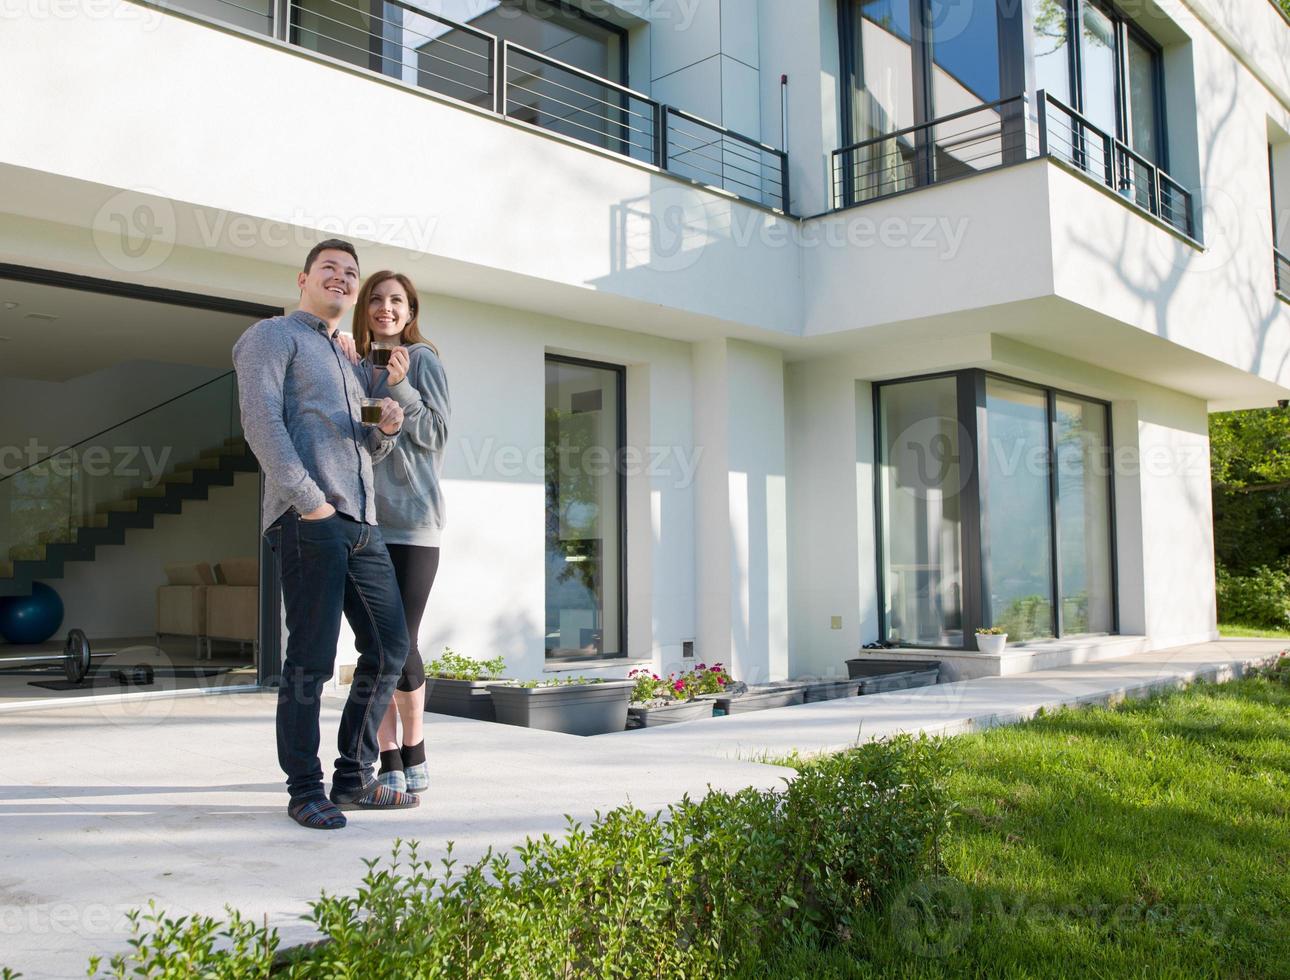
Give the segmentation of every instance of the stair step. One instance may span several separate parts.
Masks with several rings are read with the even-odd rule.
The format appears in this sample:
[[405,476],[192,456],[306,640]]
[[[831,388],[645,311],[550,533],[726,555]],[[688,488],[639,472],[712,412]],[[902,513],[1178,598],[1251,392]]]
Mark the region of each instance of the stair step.
[[30,544],[28,545],[16,545],[9,548],[7,554],[10,561],[43,561],[47,552],[43,544]]
[[74,539],[74,533],[72,529],[65,527],[61,527],[48,531],[40,532],[37,539],[39,543],[43,544],[64,543],[71,543]]
[[81,523],[81,528],[108,528],[110,523],[108,514],[99,513],[82,518]]
[[164,484],[160,484],[153,486],[131,488],[125,492],[127,499],[158,498],[166,496],[166,488]]
[[0,559],[0,578],[14,578],[14,565],[13,561],[6,559]]
[[137,512],[138,508],[138,499],[132,500],[124,500],[101,504],[96,507],[96,513],[102,515],[117,512],[123,512],[130,513]]
[[174,469],[174,473],[185,473],[197,470],[210,470],[219,468],[219,457],[209,458],[202,457],[197,460],[184,463],[177,465]]

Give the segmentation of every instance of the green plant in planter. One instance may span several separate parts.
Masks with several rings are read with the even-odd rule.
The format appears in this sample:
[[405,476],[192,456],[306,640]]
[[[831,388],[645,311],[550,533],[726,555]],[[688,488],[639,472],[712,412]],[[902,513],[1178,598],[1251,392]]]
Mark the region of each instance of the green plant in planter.
[[667,680],[647,669],[640,668],[632,671],[628,674],[628,679],[633,680],[635,684],[633,688],[629,699],[631,704],[643,704],[660,701],[671,701],[676,700],[676,693]]
[[980,627],[976,629],[976,635],[995,636],[1006,635],[1008,629],[1001,627]]
[[603,678],[590,678],[579,676],[577,677],[508,682],[505,686],[530,689],[595,684],[605,683]]
[[685,676],[689,680],[695,695],[717,694],[722,692],[731,681],[730,677],[723,664],[718,663],[712,665],[700,664]]
[[427,677],[443,678],[468,681],[487,680],[499,678],[505,669],[505,663],[503,657],[497,657],[490,660],[481,660],[458,654],[445,646],[444,652],[440,657],[425,664],[424,671]]

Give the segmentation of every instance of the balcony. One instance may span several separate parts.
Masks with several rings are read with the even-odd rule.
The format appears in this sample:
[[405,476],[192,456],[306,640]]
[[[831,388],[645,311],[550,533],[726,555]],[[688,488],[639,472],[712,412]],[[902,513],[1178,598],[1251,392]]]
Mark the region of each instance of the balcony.
[[1041,89],[1032,101],[1026,96],[1015,96],[957,112],[932,121],[878,136],[834,151],[832,158],[833,209],[838,210],[1037,158],[1047,158],[1110,189],[1135,208],[1145,212],[1193,242],[1197,241],[1192,194],[1156,165]]
[[196,17],[267,36],[305,51],[373,71],[417,89],[468,104],[626,158],[652,165],[673,175],[781,213],[788,212],[788,161],[786,152],[661,102],[626,86],[403,0],[338,0],[245,0],[254,7],[230,0],[185,0],[174,5]]

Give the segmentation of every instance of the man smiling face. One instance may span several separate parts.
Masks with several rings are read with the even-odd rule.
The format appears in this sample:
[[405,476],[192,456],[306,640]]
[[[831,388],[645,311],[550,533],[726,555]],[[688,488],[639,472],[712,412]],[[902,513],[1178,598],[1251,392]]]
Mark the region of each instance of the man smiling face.
[[360,283],[360,273],[357,259],[349,252],[340,248],[322,248],[298,276],[298,283],[301,293],[301,309],[314,314],[334,325],[355,303]]

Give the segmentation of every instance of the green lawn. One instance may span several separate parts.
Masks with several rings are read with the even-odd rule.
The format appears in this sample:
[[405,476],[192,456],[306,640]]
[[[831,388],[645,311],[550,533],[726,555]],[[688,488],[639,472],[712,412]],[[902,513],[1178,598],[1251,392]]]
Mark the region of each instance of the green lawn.
[[1198,685],[1173,695],[1111,709],[1067,710],[1023,725],[950,740],[952,796],[960,807],[944,856],[945,876],[912,889],[905,901],[844,950],[790,952],[763,975],[826,978],[882,976],[1060,977],[1290,977],[1290,686],[1259,678],[1219,685]]
[[1290,630],[1284,630],[1261,627],[1255,627],[1232,623],[1234,624],[1219,624],[1220,635],[1224,637],[1243,638],[1257,638],[1290,639]]

